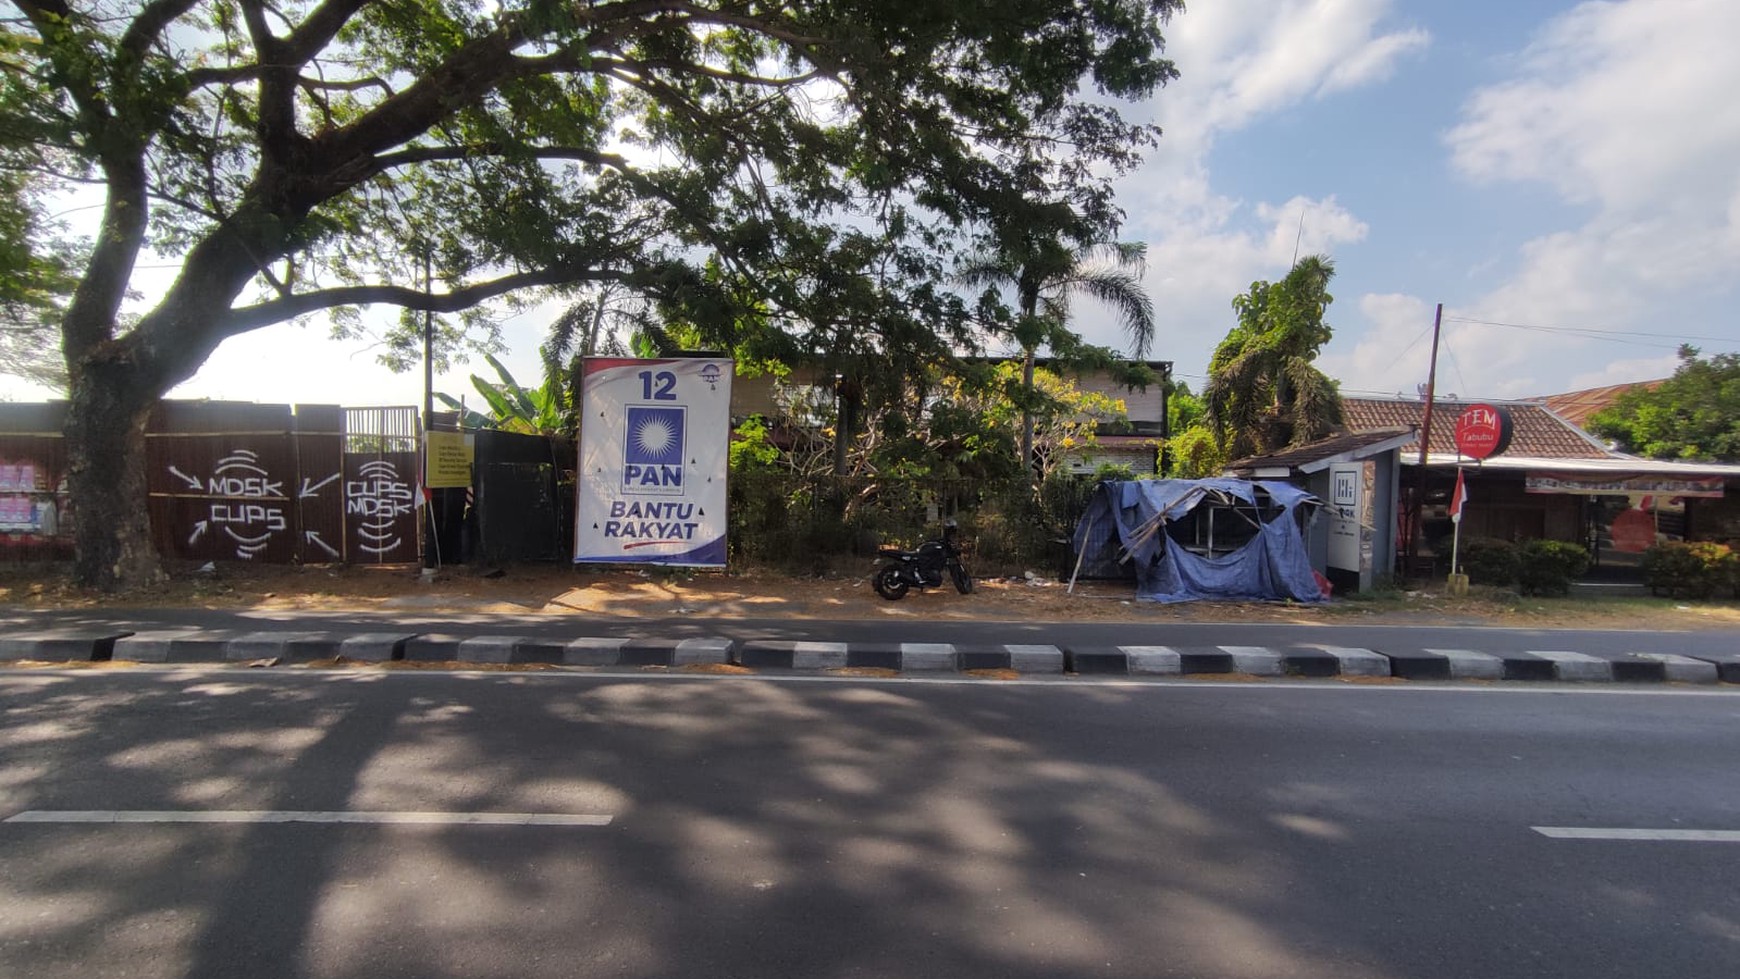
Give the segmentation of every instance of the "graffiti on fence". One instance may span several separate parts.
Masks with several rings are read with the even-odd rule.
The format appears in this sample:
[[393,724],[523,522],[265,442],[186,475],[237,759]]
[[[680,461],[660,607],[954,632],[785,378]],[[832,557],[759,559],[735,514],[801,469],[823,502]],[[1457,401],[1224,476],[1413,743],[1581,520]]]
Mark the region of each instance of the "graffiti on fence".
[[210,474],[203,477],[190,474],[173,465],[167,467],[170,473],[184,482],[190,491],[211,497],[204,519],[195,521],[186,545],[193,547],[207,534],[223,534],[234,544],[237,558],[251,560],[266,550],[275,536],[289,528],[287,509],[290,499],[284,490],[284,479],[275,479],[269,471],[261,466],[259,454],[249,449],[234,449],[220,459]]
[[394,463],[383,460],[374,460],[361,465],[356,477],[345,480],[345,512],[347,521],[354,521],[360,549],[377,557],[391,553],[406,543],[398,518],[413,513],[415,496],[412,485],[401,478]]

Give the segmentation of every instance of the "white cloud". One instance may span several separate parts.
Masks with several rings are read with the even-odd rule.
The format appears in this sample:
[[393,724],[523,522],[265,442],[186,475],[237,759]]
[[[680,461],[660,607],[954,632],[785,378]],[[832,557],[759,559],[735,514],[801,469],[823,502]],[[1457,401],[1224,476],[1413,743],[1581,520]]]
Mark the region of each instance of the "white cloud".
[[1579,374],[1572,377],[1567,390],[1574,391],[1670,377],[1680,365],[1676,354],[1661,357],[1621,360],[1610,363],[1599,371]]
[[[1582,4],[1548,23],[1516,61],[1513,78],[1475,92],[1445,139],[1454,169],[1475,183],[1542,183],[1563,201],[1587,208],[1583,225],[1542,234],[1520,245],[1509,280],[1456,310],[1456,317],[1527,325],[1665,334],[1701,334],[1716,328],[1670,318],[1688,297],[1731,291],[1740,258],[1740,118],[1740,59],[1732,58],[1732,40],[1740,35],[1740,5],[1728,0],[1631,0]],[[1567,380],[1568,365],[1599,358],[1612,344],[1553,332],[1456,325],[1455,354],[1495,380],[1479,389],[1488,396],[1527,396],[1585,387],[1671,373],[1672,356],[1627,360]],[[1386,355],[1402,340],[1368,312],[1377,328],[1336,362],[1352,386],[1382,385]]]
[[[1331,196],[1316,199],[1297,194],[1283,203],[1237,200],[1214,191],[1206,163],[1217,136],[1294,105],[1388,77],[1399,60],[1429,42],[1423,30],[1386,30],[1382,25],[1393,7],[1391,0],[1258,0],[1244,3],[1194,5],[1168,31],[1169,55],[1178,63],[1182,77],[1150,103],[1155,119],[1166,131],[1159,148],[1140,174],[1121,185],[1119,198],[1129,215],[1124,235],[1150,243],[1148,287],[1160,319],[1154,350],[1186,373],[1203,369],[1215,344],[1231,326],[1230,300],[1258,279],[1274,279],[1285,272],[1295,254],[1334,253],[1335,245],[1363,240],[1368,226]],[[1118,337],[1108,319],[1083,303],[1079,327],[1096,342],[1115,343]]]

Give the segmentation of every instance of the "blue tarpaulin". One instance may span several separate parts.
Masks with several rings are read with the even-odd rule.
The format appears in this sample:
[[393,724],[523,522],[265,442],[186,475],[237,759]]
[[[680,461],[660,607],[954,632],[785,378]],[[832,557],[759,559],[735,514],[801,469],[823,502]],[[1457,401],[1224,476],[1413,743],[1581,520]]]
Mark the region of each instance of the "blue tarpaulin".
[[[1309,559],[1303,528],[1322,502],[1295,485],[1279,482],[1220,478],[1195,480],[1104,481],[1097,488],[1071,540],[1083,564],[1098,565],[1129,560],[1137,576],[1136,598],[1167,603],[1209,599],[1238,599],[1323,601],[1323,594]],[[1224,535],[1217,543],[1211,529],[1205,547],[1201,539],[1206,514],[1194,512],[1205,506],[1213,507]],[[1195,536],[1180,542],[1179,528],[1188,528]],[[1236,540],[1231,550],[1218,546]]]

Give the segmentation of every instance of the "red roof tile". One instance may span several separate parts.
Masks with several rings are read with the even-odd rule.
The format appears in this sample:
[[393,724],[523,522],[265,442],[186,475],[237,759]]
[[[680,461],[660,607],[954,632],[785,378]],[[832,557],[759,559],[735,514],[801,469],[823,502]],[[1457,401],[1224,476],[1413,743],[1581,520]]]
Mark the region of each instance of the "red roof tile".
[[[1430,450],[1432,454],[1455,454],[1454,425],[1458,416],[1471,404],[1484,403],[1507,409],[1512,419],[1513,436],[1507,455],[1538,458],[1603,459],[1612,457],[1598,442],[1542,405],[1532,403],[1451,401],[1438,398],[1434,404]],[[1422,428],[1425,404],[1423,400],[1409,400],[1344,397],[1342,403],[1345,429],[1357,432],[1399,427]]]

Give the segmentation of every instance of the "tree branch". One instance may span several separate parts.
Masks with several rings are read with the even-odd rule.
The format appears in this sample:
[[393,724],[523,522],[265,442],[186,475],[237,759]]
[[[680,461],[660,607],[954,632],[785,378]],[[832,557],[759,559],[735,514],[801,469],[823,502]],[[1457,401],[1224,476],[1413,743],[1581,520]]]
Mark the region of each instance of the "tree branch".
[[440,294],[430,294],[414,288],[394,285],[375,285],[343,287],[293,295],[233,310],[221,318],[218,335],[228,337],[331,307],[376,304],[387,304],[438,313],[458,311],[518,289],[596,281],[622,281],[629,274],[620,270],[556,266],[548,268],[512,274]]

